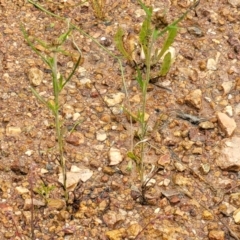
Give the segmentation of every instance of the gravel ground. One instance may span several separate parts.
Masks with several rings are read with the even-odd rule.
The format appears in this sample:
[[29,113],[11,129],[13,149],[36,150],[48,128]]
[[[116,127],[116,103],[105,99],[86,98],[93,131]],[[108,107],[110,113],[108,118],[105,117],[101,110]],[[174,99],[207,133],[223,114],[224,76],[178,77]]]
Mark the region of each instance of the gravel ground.
[[[71,81],[66,86],[60,96],[61,109],[60,114],[63,124],[65,144],[64,149],[69,181],[69,201],[65,201],[61,184],[58,180],[60,172],[53,115],[33,96],[30,86],[34,86],[41,96],[48,100],[53,100],[50,68],[33,52],[24,39],[20,26],[24,26],[30,36],[51,43],[68,28],[66,21],[51,16],[27,1],[21,0],[0,0],[0,71],[1,75],[0,104],[0,239],[59,239],[92,239],[109,240],[133,239],[144,240],[163,239],[190,240],[209,239],[213,240],[240,239],[240,93],[240,10],[240,0],[204,0],[180,22],[178,34],[172,48],[175,58],[169,73],[149,86],[146,111],[149,118],[145,159],[146,172],[150,171],[152,166],[159,170],[146,185],[144,199],[139,194],[140,182],[135,163],[131,172],[126,170],[129,161],[127,154],[131,146],[131,131],[138,131],[138,123],[129,124],[129,118],[121,107],[130,101],[132,111],[137,112],[141,103],[141,95],[132,65],[123,60],[124,75],[129,96],[125,93],[118,61],[105,51],[83,32],[74,30],[64,46],[70,55],[59,55],[58,68],[65,77],[70,73],[79,54],[74,41],[82,53],[82,61]],[[81,30],[90,35],[112,53],[120,56],[114,43],[114,35],[120,25],[126,33],[124,39],[126,45],[137,37],[140,26],[144,19],[144,12],[136,1],[106,1],[104,20],[97,19],[88,1],[70,0],[39,0],[34,1],[53,13],[68,19]],[[160,27],[170,23],[184,12],[192,4],[191,0],[167,0],[163,1],[145,0],[145,4],[152,7],[155,13],[153,25]],[[49,54],[49,50],[36,43],[36,48],[43,54]]]

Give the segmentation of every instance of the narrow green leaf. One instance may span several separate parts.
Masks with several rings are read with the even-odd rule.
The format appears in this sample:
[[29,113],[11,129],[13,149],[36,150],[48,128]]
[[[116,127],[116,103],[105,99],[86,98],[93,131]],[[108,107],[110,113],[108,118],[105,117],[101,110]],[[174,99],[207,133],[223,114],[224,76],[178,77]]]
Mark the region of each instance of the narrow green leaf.
[[115,33],[114,40],[116,44],[116,46],[118,49],[126,59],[132,61],[132,57],[131,56],[126,50],[123,43],[123,38],[124,34],[123,30],[119,27],[116,34]]
[[31,90],[35,97],[42,103],[46,106],[49,105],[47,103],[42,96],[40,96],[38,92],[32,87],[30,87]]
[[156,29],[154,29],[153,32],[152,37],[154,42],[155,41],[157,40],[159,31]]
[[62,90],[63,86],[63,79],[64,81],[63,76],[61,73],[60,76],[58,80],[58,86],[59,92]]
[[140,30],[139,37],[139,41],[141,45],[145,48],[146,47],[147,49],[148,40],[150,33],[150,22],[148,18],[146,18],[143,23]]
[[77,62],[74,67],[72,71],[68,77],[65,81],[62,86],[62,88],[68,83],[74,74],[76,70],[80,63],[82,57],[81,53],[77,61]]
[[59,95],[59,86],[57,78],[57,76],[52,75],[53,89],[54,95],[55,97]]
[[56,106],[54,102],[50,100],[50,101],[47,102],[47,106],[49,110],[51,110],[54,115],[58,114],[58,106]]
[[172,22],[172,24],[166,27],[158,33],[158,37],[163,36],[163,34],[167,32],[170,26],[171,27],[177,26],[178,23],[182,21],[189,12],[197,7],[200,2],[200,0],[195,0],[193,4],[178,18]]
[[172,44],[173,43],[175,38],[177,34],[177,27],[175,26],[169,26],[168,35],[167,39],[166,39],[160,52],[157,59],[158,59],[159,62],[160,59],[169,48]]
[[46,49],[50,48],[51,46],[46,42],[40,39],[36,38],[34,39],[42,46]]
[[54,60],[54,58],[50,57],[46,57],[46,61],[48,65],[49,65],[51,69],[53,68]]
[[130,116],[133,117],[131,118],[138,122],[140,122],[140,118],[139,120],[138,118],[135,114],[131,113],[128,109],[123,106],[123,110]]
[[137,165],[141,163],[140,158],[137,156],[132,152],[128,152],[127,155],[130,159],[134,160]]
[[132,167],[133,163],[132,165],[132,158],[131,161],[130,159],[126,168],[127,171],[131,171],[133,166]]
[[143,50],[145,56],[147,56],[148,48],[149,42],[150,44],[150,40],[152,33],[151,25],[152,13],[152,7],[148,7],[140,0],[138,0],[139,3],[144,11],[145,11],[146,15],[146,16],[142,24],[139,34],[139,43],[140,43]]
[[133,160],[137,159],[136,158],[135,154],[133,152],[129,152],[128,151],[127,156]]
[[146,15],[145,19],[142,24],[139,35],[139,42],[141,45],[143,49],[145,56],[147,55],[149,40],[152,34],[151,25],[152,12],[152,8],[151,7],[149,8],[147,7],[139,0],[139,2],[141,6],[144,10],[145,11],[147,16]]
[[136,79],[141,89],[142,91],[143,89],[144,82],[143,81],[141,72],[139,68],[137,66],[137,74]]
[[168,72],[171,66],[171,54],[169,51],[164,57],[160,72],[159,76],[160,75],[161,76],[166,76],[166,75]]
[[22,23],[21,23],[20,27],[22,32],[24,36],[24,38],[27,42],[31,48],[42,60],[44,62],[48,65],[49,65],[48,61],[47,61],[45,56],[38,51],[31,41],[30,42],[29,35],[28,36],[27,32]]
[[140,0],[138,0],[138,1],[142,8],[145,12],[147,16],[151,18],[152,14],[152,7],[149,7],[149,8]]
[[144,116],[145,114],[139,110],[138,109],[137,117],[142,124],[144,121]]
[[58,45],[61,45],[66,41],[72,30],[70,28],[69,30],[58,37],[57,40]]

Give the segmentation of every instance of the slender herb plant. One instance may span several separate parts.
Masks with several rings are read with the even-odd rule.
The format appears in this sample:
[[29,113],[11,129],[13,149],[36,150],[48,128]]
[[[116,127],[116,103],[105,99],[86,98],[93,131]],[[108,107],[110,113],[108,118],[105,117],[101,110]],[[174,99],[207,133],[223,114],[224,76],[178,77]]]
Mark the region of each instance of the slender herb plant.
[[[145,187],[149,180],[158,170],[154,171],[153,168],[147,177],[145,170],[145,166],[144,162],[145,156],[145,152],[147,141],[148,123],[146,119],[147,91],[151,78],[151,69],[158,64],[162,59],[162,63],[158,72],[158,77],[164,77],[168,73],[172,63],[172,56],[169,47],[174,43],[178,28],[177,24],[184,19],[184,18],[188,13],[190,11],[198,5],[199,1],[195,1],[193,5],[182,15],[162,30],[156,29],[152,24],[153,9],[144,5],[142,1],[138,0],[139,3],[146,14],[146,16],[141,26],[138,38],[138,44],[140,47],[140,54],[143,61],[143,67],[133,59],[133,53],[126,48],[126,43],[123,42],[124,32],[121,28],[118,28],[115,38],[116,47],[128,61],[132,63],[131,65],[135,67],[136,73],[136,79],[140,88],[142,97],[141,105],[137,113],[137,114],[132,113],[130,109],[124,108],[127,114],[131,116],[135,121],[139,123],[140,129],[138,136],[139,140],[134,147],[133,150],[128,152],[128,157],[135,162],[140,177],[142,192],[142,200],[144,203],[144,197]],[[156,50],[156,43],[159,38],[164,36],[167,32],[167,36],[160,51]]]
[[79,57],[71,72],[67,78],[66,78],[59,72],[57,64],[58,62],[58,53],[67,54],[67,53],[62,47],[72,31],[72,29],[68,21],[68,30],[57,38],[54,45],[50,45],[38,39],[36,41],[49,50],[51,54],[43,55],[40,51],[36,49],[33,42],[31,41],[27,32],[23,25],[21,27],[24,37],[28,44],[31,48],[51,70],[52,78],[53,89],[52,90],[54,99],[49,101],[45,99],[37,92],[35,88],[31,87],[32,92],[38,100],[50,110],[54,117],[55,121],[55,128],[58,145],[59,161],[61,167],[62,173],[63,183],[64,195],[66,202],[68,199],[68,195],[66,183],[67,183],[66,166],[64,155],[63,127],[63,123],[60,119],[59,112],[61,108],[59,101],[59,97],[61,92],[66,85],[71,79],[75,72],[81,60],[81,52],[79,52]]

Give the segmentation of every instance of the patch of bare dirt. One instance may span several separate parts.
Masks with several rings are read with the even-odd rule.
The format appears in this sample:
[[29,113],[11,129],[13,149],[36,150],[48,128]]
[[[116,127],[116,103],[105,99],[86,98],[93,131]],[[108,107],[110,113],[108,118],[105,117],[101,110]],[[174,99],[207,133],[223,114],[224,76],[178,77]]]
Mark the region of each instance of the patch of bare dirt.
[[[61,94],[62,113],[60,113],[64,122],[66,143],[64,148],[69,177],[70,198],[67,204],[64,200],[61,182],[58,181],[60,169],[56,148],[56,138],[54,130],[54,120],[50,113],[33,95],[29,87],[31,84],[45,98],[51,100],[51,75],[48,68],[30,48],[27,44],[20,29],[21,23],[27,29],[28,34],[48,42],[52,42],[67,29],[66,22],[51,16],[23,0],[0,0],[0,71],[1,75],[0,104],[0,239],[32,239],[32,234],[37,239],[100,239],[104,240],[137,239],[183,239],[190,240],[209,239],[213,240],[240,239],[240,182],[239,178],[240,160],[239,140],[240,132],[240,44],[239,33],[240,13],[238,0],[201,1],[195,11],[191,11],[179,25],[179,33],[173,45],[176,53],[176,59],[166,78],[152,84],[148,92],[147,111],[149,118],[148,147],[146,153],[146,166],[149,171],[152,165],[159,167],[158,171],[148,183],[144,200],[140,198],[136,188],[141,186],[135,167],[131,172],[125,171],[128,163],[127,152],[131,146],[130,125],[127,116],[123,113],[121,105],[126,101],[118,62],[84,34],[78,31],[73,31],[74,40],[82,52],[84,60],[78,68],[77,72]],[[144,18],[144,12],[136,1],[107,1],[106,16],[104,20],[100,20],[95,17],[92,9],[88,2],[68,0],[64,1],[40,1],[36,2],[55,14],[68,18],[74,24],[93,37],[114,54],[119,55],[113,39],[119,25],[132,36],[138,35],[139,27]],[[165,16],[156,17],[155,24],[168,24],[186,10],[192,2],[187,0],[161,1],[148,0],[144,2],[160,12],[166,12]],[[129,92],[129,99],[136,112],[141,101],[141,97],[132,66],[123,60],[125,77]],[[59,69],[69,75],[76,59],[77,51],[70,37],[65,45],[71,55],[59,57]],[[166,88],[158,88],[158,83]],[[38,48],[44,54],[45,49]],[[136,122],[133,129],[137,129]]]

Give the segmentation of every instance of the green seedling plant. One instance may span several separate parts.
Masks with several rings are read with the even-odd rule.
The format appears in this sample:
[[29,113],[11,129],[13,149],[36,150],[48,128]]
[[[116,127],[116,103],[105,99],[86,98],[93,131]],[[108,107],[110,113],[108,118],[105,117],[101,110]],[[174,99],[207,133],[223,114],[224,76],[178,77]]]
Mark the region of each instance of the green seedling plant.
[[66,165],[64,154],[63,123],[59,113],[62,107],[59,102],[59,97],[61,92],[69,81],[70,81],[76,70],[81,60],[81,53],[79,49],[79,57],[70,74],[66,77],[59,72],[57,62],[58,64],[58,56],[60,53],[68,56],[68,52],[64,50],[63,45],[66,41],[70,35],[73,30],[68,21],[68,27],[67,31],[59,36],[53,44],[49,44],[39,39],[34,40],[41,45],[46,49],[48,53],[44,54],[39,51],[35,46],[33,41],[27,33],[26,29],[25,29],[22,24],[21,29],[23,34],[26,41],[31,48],[41,59],[50,69],[52,77],[52,83],[53,87],[52,92],[53,96],[53,100],[48,100],[44,98],[37,92],[35,88],[31,87],[31,91],[35,96],[46,108],[50,110],[50,111],[54,117],[55,121],[55,128],[58,147],[59,161],[60,167],[61,167],[63,183],[64,195],[66,202],[68,199],[67,184]]
[[51,193],[55,188],[55,186],[51,185],[46,185],[43,183],[41,183],[40,186],[39,186],[34,189],[34,193],[35,192],[41,196],[47,203],[49,198],[49,197]]
[[89,2],[94,12],[94,15],[98,18],[102,20],[106,19],[105,18],[105,13],[106,9],[105,8],[106,4],[106,0],[89,0]]
[[[159,169],[154,170],[154,168],[146,175],[144,160],[145,158],[146,147],[148,143],[147,135],[148,129],[148,123],[146,118],[147,94],[148,87],[151,79],[151,69],[157,66],[161,62],[158,72],[157,77],[165,77],[169,71],[172,63],[172,56],[169,50],[170,46],[174,43],[178,28],[178,23],[183,20],[187,13],[198,5],[199,1],[195,1],[193,5],[182,15],[176,20],[163,29],[156,29],[152,24],[153,11],[152,7],[146,7],[141,0],[137,0],[146,14],[146,16],[142,24],[138,37],[138,41],[136,45],[140,47],[140,54],[141,64],[136,61],[133,52],[133,48],[127,48],[126,44],[123,40],[125,33],[120,27],[118,29],[114,39],[116,46],[124,57],[136,69],[136,77],[142,96],[141,105],[136,115],[130,109],[124,108],[127,114],[132,117],[133,120],[139,123],[139,130],[137,134],[139,139],[132,151],[128,152],[127,156],[131,159],[129,163],[129,169],[132,165],[132,161],[134,161],[140,177],[141,185],[141,202],[145,203],[144,195],[147,183],[157,173]],[[165,35],[165,32],[167,35],[160,50],[156,47],[157,40]]]

